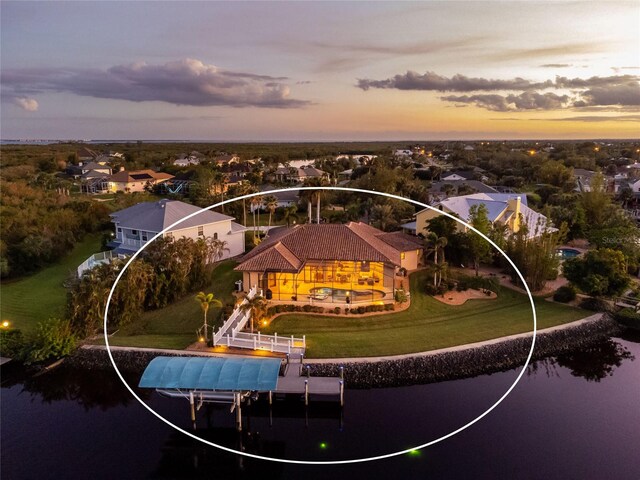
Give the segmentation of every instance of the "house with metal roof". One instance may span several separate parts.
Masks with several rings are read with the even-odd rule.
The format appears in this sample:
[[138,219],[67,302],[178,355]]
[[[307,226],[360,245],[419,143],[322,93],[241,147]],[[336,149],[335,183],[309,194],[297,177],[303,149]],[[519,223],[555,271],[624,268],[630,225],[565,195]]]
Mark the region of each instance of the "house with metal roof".
[[421,258],[423,248],[421,239],[401,232],[386,233],[362,222],[351,222],[346,224],[307,224],[273,229],[265,240],[245,256],[235,270],[243,272],[243,287],[246,291],[256,285],[264,291],[267,298],[278,301],[307,303],[317,301],[345,304],[382,301],[393,301],[396,276],[401,269],[412,270],[417,268]]
[[[528,207],[526,194],[514,193],[477,193],[475,194],[452,197],[439,202],[433,206],[437,209],[454,215],[466,222],[470,220],[470,210],[475,206],[484,205],[487,210],[489,219],[492,223],[505,225],[510,232],[517,232],[526,224],[529,236],[534,237],[539,235],[546,229],[552,228],[548,218]],[[427,231],[428,221],[439,215],[437,211],[428,208],[416,213],[416,233],[423,234]],[[466,227],[458,223],[459,230],[466,231]]]
[[[209,210],[205,210],[186,203],[174,200],[163,199],[157,202],[144,202],[111,214],[112,220],[115,225],[115,237],[109,246],[113,247],[117,253],[132,253],[138,250],[157,234],[167,228],[171,227],[163,236],[171,236],[175,238],[184,237],[195,239],[209,237],[226,242],[226,246],[229,250],[225,251],[222,258],[230,258],[244,253],[245,248],[244,237],[245,227],[235,222],[233,217]],[[173,226],[171,225],[196,212],[201,212],[196,215]]]

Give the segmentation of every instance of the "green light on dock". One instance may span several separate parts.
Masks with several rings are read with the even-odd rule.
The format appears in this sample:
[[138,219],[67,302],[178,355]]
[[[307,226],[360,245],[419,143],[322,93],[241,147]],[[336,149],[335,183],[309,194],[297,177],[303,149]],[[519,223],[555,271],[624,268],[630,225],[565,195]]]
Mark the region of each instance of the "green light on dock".
[[323,450],[328,448],[328,444],[326,442],[322,442],[319,444],[319,448]]
[[421,455],[421,451],[417,449],[413,449],[408,452],[407,455],[411,456],[416,457]]

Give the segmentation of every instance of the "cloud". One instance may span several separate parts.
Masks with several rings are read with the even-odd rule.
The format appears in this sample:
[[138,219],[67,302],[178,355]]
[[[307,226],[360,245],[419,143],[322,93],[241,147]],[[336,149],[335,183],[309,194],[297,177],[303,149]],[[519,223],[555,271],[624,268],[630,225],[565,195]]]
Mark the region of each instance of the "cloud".
[[38,102],[35,99],[26,97],[17,97],[13,99],[14,103],[26,111],[33,112],[38,110],[39,106]]
[[583,54],[591,54],[604,51],[606,46],[602,43],[592,42],[586,42],[584,43],[575,43],[536,48],[512,49],[486,55],[485,57],[492,60],[503,61],[518,60],[549,57],[564,56],[564,57]]
[[144,62],[114,66],[106,70],[94,69],[15,69],[2,72],[2,85],[17,94],[33,94],[47,92],[69,92],[77,95],[101,98],[126,100],[135,102],[158,101],[179,105],[284,108],[294,108],[309,105],[307,101],[290,98],[290,87],[284,82],[287,78],[223,70],[194,59],[184,59],[159,65],[148,64]]
[[576,102],[576,106],[600,106],[609,105],[632,106],[640,106],[640,87],[637,82],[629,82],[629,83],[617,85],[609,85],[591,88],[583,92],[581,103]]
[[561,63],[548,63],[550,64],[544,64],[539,66],[542,68],[565,68],[573,66],[571,64]]
[[[618,115],[616,116],[578,116],[561,118],[549,119],[544,119],[544,120],[559,121],[563,122],[564,121],[592,122],[636,122],[640,121],[640,115]],[[528,119],[531,120],[541,120],[543,119]]]
[[411,90],[468,92],[477,91],[519,90],[534,89],[539,89],[553,87],[553,82],[549,80],[544,82],[534,82],[518,77],[507,80],[500,80],[468,77],[464,75],[457,74],[450,78],[445,77],[429,71],[422,75],[413,71],[408,71],[404,74],[400,74],[390,78],[382,80],[358,79],[357,86],[365,91],[371,88],[388,89]]
[[444,101],[454,102],[458,104],[471,104],[488,110],[502,112],[532,110],[553,110],[561,108],[571,99],[568,95],[559,95],[549,92],[542,94],[532,91],[528,91],[518,95],[511,94],[506,96],[495,94],[489,94],[467,95],[457,96],[453,95],[440,97]]
[[[387,89],[465,93],[465,95],[447,95],[439,97],[442,101],[452,102],[459,106],[471,105],[498,112],[536,110],[556,110],[570,108],[586,109],[606,107],[610,110],[632,109],[640,105],[640,76],[632,75],[594,76],[587,78],[573,78],[557,76],[552,80],[534,82],[520,77],[509,79],[493,79],[469,77],[461,74],[447,77],[428,71],[424,74],[408,71],[389,78],[380,80],[366,79],[358,79],[356,86],[365,91],[372,89]],[[512,92],[502,94],[492,92]]]

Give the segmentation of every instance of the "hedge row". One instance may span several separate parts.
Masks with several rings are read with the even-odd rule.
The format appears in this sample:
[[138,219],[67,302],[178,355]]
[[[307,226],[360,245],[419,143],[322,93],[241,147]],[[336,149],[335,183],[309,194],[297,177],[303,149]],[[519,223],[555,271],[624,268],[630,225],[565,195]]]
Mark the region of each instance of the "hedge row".
[[329,313],[339,315],[343,313],[346,315],[351,314],[362,314],[376,312],[393,311],[395,308],[394,304],[370,305],[353,306],[342,309],[341,307],[328,308],[312,305],[302,305],[282,304],[280,305],[275,305],[268,308],[267,313],[270,316],[281,313],[305,312],[308,313],[320,313],[318,314]]

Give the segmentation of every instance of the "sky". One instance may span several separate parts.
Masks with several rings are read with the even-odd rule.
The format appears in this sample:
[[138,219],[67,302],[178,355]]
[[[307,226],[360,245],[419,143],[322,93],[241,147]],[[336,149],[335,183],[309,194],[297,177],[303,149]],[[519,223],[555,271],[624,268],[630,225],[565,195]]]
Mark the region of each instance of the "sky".
[[10,2],[0,2],[0,136],[4,139],[107,139],[245,141],[290,141],[639,138],[640,126],[640,2],[595,1],[591,2],[461,2],[90,2]]

